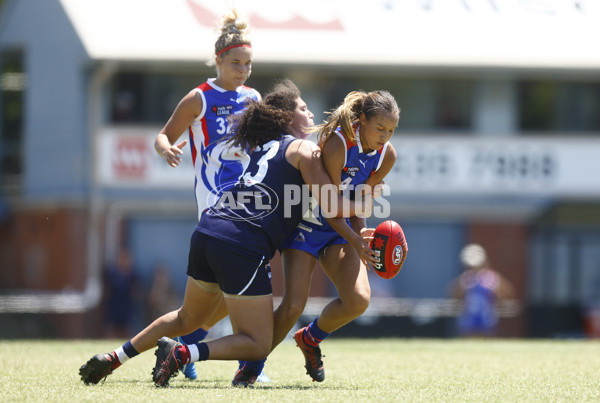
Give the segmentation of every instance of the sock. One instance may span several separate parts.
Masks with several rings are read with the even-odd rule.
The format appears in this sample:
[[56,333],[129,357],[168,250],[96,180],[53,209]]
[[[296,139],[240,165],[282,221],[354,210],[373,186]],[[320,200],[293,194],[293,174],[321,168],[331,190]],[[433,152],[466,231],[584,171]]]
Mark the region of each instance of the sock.
[[266,359],[262,359],[264,360],[254,361],[246,361],[245,364],[246,368],[251,370],[258,375],[259,374],[261,373],[265,365]]
[[243,367],[246,363],[246,361],[240,360],[238,360],[239,365],[238,368],[238,369],[242,369]]
[[181,341],[186,344],[192,344],[197,343],[205,339],[208,333],[208,331],[201,328],[200,328],[195,331],[187,335],[183,336],[180,337]]
[[128,360],[138,355],[139,353],[133,346],[130,339],[129,341],[111,353],[111,355],[114,359],[112,369],[116,369],[117,368]]
[[188,362],[184,361],[185,364],[192,362],[208,360],[209,355],[209,351],[208,347],[206,343],[194,343],[196,344],[182,345],[187,349],[188,355]]
[[306,344],[313,347],[317,347],[322,341],[330,335],[330,333],[327,333],[320,329],[317,324],[318,318],[317,318],[303,331],[303,339]]

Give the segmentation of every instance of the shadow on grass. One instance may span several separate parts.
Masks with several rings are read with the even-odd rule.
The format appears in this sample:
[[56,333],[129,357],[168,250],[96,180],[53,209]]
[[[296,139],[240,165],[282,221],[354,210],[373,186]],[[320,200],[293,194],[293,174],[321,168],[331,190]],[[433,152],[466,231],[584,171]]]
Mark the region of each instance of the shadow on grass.
[[[242,390],[308,390],[316,389],[333,390],[347,390],[349,386],[331,385],[313,382],[307,385],[297,384],[261,384],[257,386],[247,388],[231,386],[230,381],[218,380],[198,380],[186,382],[178,382],[167,387],[156,387],[151,381],[130,379],[125,379],[121,380],[113,380],[107,383],[106,386],[115,385],[145,385],[153,387],[157,389],[190,390],[196,389],[235,390],[237,389]],[[97,385],[90,385],[90,387],[97,386],[104,386],[102,382]]]

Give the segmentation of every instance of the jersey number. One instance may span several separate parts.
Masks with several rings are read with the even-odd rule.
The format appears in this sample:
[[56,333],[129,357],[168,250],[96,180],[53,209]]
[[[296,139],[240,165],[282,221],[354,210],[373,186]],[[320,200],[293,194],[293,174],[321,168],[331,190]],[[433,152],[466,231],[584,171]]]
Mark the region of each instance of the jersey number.
[[219,126],[219,128],[215,131],[219,134],[222,135],[226,133],[227,131],[226,119],[222,117],[220,117],[216,119],[216,121]]
[[352,181],[353,178],[352,177],[348,177],[342,181],[339,186],[341,192],[347,190]]
[[265,152],[260,158],[257,163],[258,168],[256,174],[252,175],[250,172],[246,172],[243,176],[243,180],[245,184],[253,183],[262,182],[268,171],[268,164],[269,160],[273,158],[277,153],[279,149],[280,143],[277,141],[273,140],[263,145],[261,151]]

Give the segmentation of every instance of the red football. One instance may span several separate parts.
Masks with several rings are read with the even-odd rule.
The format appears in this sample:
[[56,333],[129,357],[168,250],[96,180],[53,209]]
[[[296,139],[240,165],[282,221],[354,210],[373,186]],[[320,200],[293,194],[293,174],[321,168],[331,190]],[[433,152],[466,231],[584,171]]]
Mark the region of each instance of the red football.
[[408,249],[405,237],[402,229],[399,224],[391,220],[387,220],[378,225],[373,235],[373,239],[370,245],[371,249],[379,251],[379,255],[380,262],[372,266],[376,274],[385,279],[391,279],[399,273],[405,260]]

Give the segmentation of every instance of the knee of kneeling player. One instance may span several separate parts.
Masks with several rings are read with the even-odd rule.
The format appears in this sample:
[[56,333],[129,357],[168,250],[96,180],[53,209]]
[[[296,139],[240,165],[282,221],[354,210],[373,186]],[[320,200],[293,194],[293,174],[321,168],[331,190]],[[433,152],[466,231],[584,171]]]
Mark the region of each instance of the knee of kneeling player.
[[269,341],[256,342],[254,347],[248,352],[250,356],[247,360],[255,361],[265,359],[271,351],[271,340],[267,340]]

